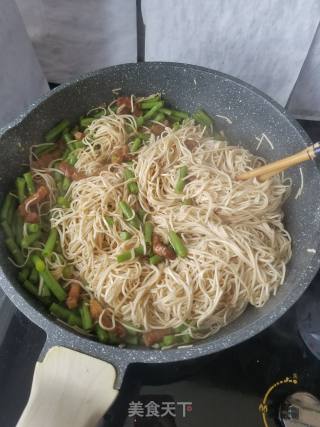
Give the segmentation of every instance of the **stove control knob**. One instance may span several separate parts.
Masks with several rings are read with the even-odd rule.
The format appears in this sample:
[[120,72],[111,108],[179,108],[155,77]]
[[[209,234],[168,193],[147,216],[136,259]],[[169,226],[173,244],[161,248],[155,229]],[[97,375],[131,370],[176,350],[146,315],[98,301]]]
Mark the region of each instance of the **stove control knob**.
[[279,416],[280,420],[285,427],[320,427],[320,401],[316,397],[311,394],[304,392],[297,392],[286,398],[286,400],[282,404],[279,409]]

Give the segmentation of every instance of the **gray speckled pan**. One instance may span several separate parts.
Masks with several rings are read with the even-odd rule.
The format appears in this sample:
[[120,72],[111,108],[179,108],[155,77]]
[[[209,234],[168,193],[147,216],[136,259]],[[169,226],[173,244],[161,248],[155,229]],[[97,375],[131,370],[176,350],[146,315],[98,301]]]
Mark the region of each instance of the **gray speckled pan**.
[[[94,106],[112,99],[112,89],[122,87],[122,94],[146,95],[159,91],[176,107],[191,112],[201,106],[212,115],[225,115],[233,121],[231,125],[221,118],[216,119],[217,126],[224,131],[231,143],[242,145],[256,153],[257,138],[264,132],[274,144],[274,150],[264,143],[258,152],[268,160],[274,160],[304,148],[311,141],[298,124],[278,105],[269,98],[249,85],[221,73],[200,67],[173,63],[143,63],[117,66],[101,70],[59,87],[35,104],[2,132],[0,136],[0,190],[1,202],[6,192],[13,186],[16,176],[22,173],[28,160],[29,145],[41,142],[44,133],[64,117],[74,120]],[[18,285],[16,269],[7,261],[7,253],[1,238],[0,244],[1,256],[1,286],[13,303],[29,318],[48,333],[45,350],[55,345],[60,345],[77,350],[112,363],[117,369],[117,383],[119,387],[128,364],[137,362],[154,363],[180,361],[214,353],[246,340],[269,326],[294,304],[309,284],[319,267],[319,255],[307,251],[308,247],[318,251],[320,222],[319,173],[315,163],[309,162],[302,166],[304,181],[304,189],[301,197],[295,200],[294,195],[300,185],[300,175],[298,167],[287,173],[293,179],[293,192],[285,207],[286,223],[293,240],[293,256],[288,268],[285,282],[277,294],[261,310],[250,308],[238,319],[222,330],[215,336],[188,349],[173,349],[166,351],[150,350],[145,348],[122,349],[100,344],[61,326],[33,299]]]

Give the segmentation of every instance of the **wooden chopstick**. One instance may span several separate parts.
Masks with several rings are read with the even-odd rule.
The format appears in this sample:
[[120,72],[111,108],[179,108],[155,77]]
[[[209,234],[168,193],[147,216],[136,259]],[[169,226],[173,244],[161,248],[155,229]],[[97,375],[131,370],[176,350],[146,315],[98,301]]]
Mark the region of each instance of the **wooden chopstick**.
[[320,147],[320,143],[316,143],[299,152],[287,157],[265,165],[244,173],[236,177],[236,180],[247,180],[255,177],[262,181],[270,178],[274,175],[286,170],[291,167],[301,163],[308,160],[313,160],[316,156],[315,148],[316,149]]

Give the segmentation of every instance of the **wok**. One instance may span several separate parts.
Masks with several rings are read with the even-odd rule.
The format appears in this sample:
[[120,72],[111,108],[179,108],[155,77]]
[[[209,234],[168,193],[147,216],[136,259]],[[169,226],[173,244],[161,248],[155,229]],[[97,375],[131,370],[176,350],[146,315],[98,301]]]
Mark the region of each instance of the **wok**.
[[[292,236],[293,255],[289,264],[284,284],[262,309],[257,309],[250,307],[237,319],[214,336],[191,347],[164,351],[144,348],[119,348],[101,344],[62,325],[49,315],[18,283],[16,269],[8,262],[4,239],[0,239],[1,263],[0,283],[4,291],[19,310],[46,332],[47,338],[40,360],[45,360],[37,365],[30,399],[18,426],[41,426],[46,419],[45,426],[93,425],[115,398],[128,365],[135,363],[157,364],[168,363],[192,359],[218,352],[241,342],[264,330],[288,310],[298,299],[309,284],[319,267],[320,261],[318,254],[307,249],[318,250],[320,238],[320,196],[318,198],[319,172],[314,161],[303,166],[304,190],[298,199],[294,198],[301,180],[298,167],[287,172],[293,181],[293,191],[284,208],[286,226]],[[122,88],[122,94],[145,95],[160,91],[173,106],[191,112],[201,107],[212,115],[226,116],[232,120],[232,125],[223,118],[216,117],[216,126],[225,133],[228,140],[233,144],[239,144],[256,153],[257,139],[264,132],[274,144],[274,150],[267,144],[262,144],[259,154],[272,161],[298,151],[310,143],[309,138],[295,120],[290,117],[282,107],[253,87],[227,75],[201,67],[174,63],[139,63],[110,67],[87,75],[57,88],[35,104],[1,132],[0,137],[0,195],[1,199],[13,187],[15,178],[26,170],[29,146],[42,140],[43,134],[63,118],[73,121],[93,107],[112,100],[112,88]],[[94,407],[96,396],[81,388],[81,383],[87,384],[87,375],[93,375],[96,389],[102,381],[102,394],[106,399],[93,415],[88,403]],[[76,409],[64,402],[77,393]],[[86,361],[88,355],[96,368],[91,372]],[[50,395],[50,404],[43,400]],[[67,379],[63,385],[59,382]]]

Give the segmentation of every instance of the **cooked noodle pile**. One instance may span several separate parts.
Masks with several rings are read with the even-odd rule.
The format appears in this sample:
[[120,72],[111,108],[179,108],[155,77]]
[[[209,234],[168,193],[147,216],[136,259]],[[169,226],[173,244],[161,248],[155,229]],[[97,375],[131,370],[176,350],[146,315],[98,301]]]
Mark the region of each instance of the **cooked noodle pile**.
[[[151,136],[149,143],[144,145],[133,159],[132,166],[139,189],[138,195],[129,194],[123,173],[126,163],[112,163],[112,157],[127,141],[136,126],[132,116],[112,114],[93,121],[84,140],[85,148],[80,149],[76,168],[87,177],[72,183],[67,194],[71,201],[70,208],[53,208],[51,226],[58,228],[64,256],[75,268],[81,283],[106,307],[113,319],[142,331],[187,325],[189,334],[198,339],[213,334],[241,314],[249,304],[261,308],[284,281],[286,265],[291,255],[290,237],[283,224],[282,204],[288,194],[289,186],[279,176],[261,183],[254,179],[246,182],[236,181],[235,176],[256,166],[263,161],[246,150],[206,136],[202,127],[194,124],[192,120],[186,121],[178,131],[167,127],[160,137]],[[142,231],[135,229],[122,217],[118,203],[123,200],[133,207],[139,203],[154,225],[154,231],[167,243],[169,229],[179,233],[188,249],[188,257],[168,260],[156,266],[150,265],[145,258],[136,258],[119,264],[116,257],[119,253],[145,244]],[[181,195],[175,192],[178,170],[185,164],[188,168],[188,181]],[[128,231],[133,237],[124,242],[119,235],[120,231]]]

